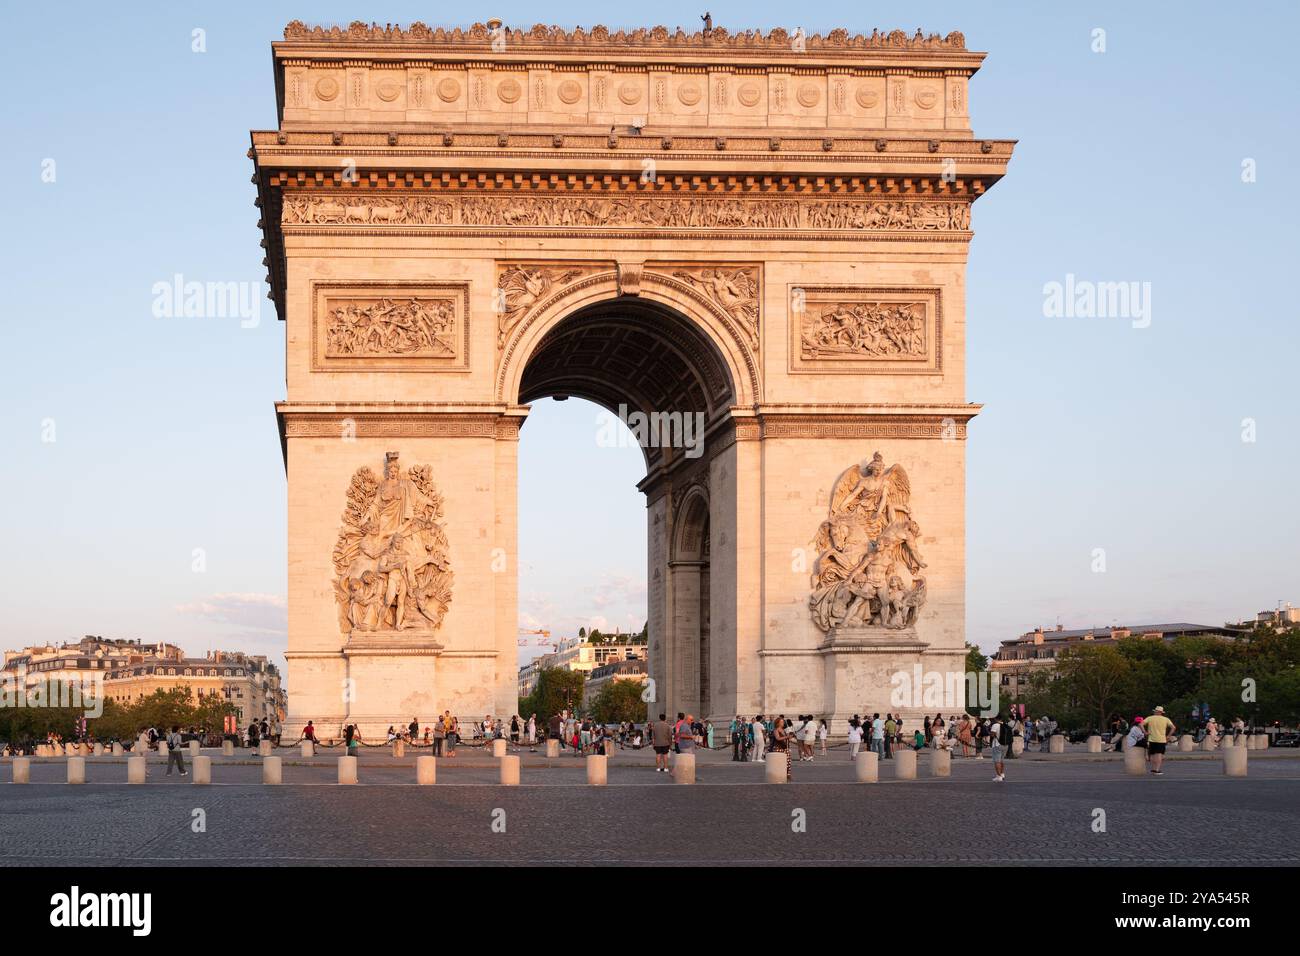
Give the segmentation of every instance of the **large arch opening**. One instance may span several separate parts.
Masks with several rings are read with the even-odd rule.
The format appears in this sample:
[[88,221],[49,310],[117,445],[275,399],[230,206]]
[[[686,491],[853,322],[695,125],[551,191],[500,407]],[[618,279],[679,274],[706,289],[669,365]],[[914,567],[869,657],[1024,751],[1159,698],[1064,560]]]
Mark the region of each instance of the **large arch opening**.
[[[738,392],[727,360],[710,336],[693,319],[666,304],[637,297],[617,297],[585,305],[559,319],[537,339],[519,375],[518,403],[525,404],[545,399],[583,399],[598,405],[623,424],[610,432],[593,423],[592,442],[631,441],[639,446],[645,463],[644,477],[637,483],[646,507],[646,622],[649,641],[648,670],[656,691],[652,711],[689,712],[703,719],[716,716],[712,691],[718,669],[726,670],[727,641],[710,632],[714,604],[735,597],[710,570],[715,510],[735,509],[726,492],[711,492],[710,467],[733,440],[732,410]],[[551,517],[558,534],[564,526],[581,535],[583,521],[600,522],[586,507],[588,481],[576,474],[562,501],[555,501]],[[520,594],[529,593],[528,567],[521,565]],[[524,444],[533,440],[527,420],[519,437]],[[535,528],[534,516],[521,514],[521,522]],[[734,613],[722,613],[723,620],[735,621]],[[547,449],[564,456],[564,448]],[[520,473],[521,488],[529,477]]]

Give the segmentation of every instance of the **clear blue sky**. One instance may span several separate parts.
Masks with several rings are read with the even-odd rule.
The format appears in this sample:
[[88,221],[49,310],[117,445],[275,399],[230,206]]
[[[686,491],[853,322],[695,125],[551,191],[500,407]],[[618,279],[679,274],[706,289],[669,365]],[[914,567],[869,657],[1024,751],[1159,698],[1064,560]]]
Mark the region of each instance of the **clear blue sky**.
[[[1009,176],[976,205],[968,285],[968,399],[987,405],[972,427],[969,447],[968,634],[987,648],[1038,623],[1072,626],[1176,619],[1216,623],[1299,597],[1300,520],[1293,498],[1298,459],[1295,189],[1298,91],[1292,45],[1300,20],[1292,3],[1251,4],[1246,21],[1219,3],[822,3],[812,7],[708,2],[619,9],[596,3],[501,3],[466,16],[512,23],[642,25],[642,19],[693,28],[706,5],[726,28],[963,30],[970,47],[990,53],[969,98],[977,134],[1021,140]],[[256,328],[232,319],[155,318],[151,287],[179,272],[190,279],[259,282],[263,274],[247,149],[249,129],[275,126],[270,46],[288,20],[440,23],[446,9],[415,3],[128,4],[7,5],[0,60],[6,97],[3,348],[0,423],[5,536],[2,645],[74,638],[86,633],[174,640],[196,653],[218,645],[281,654],[284,642],[285,484],[271,403],[283,396],[283,328],[265,302]],[[520,459],[530,478],[521,499],[521,616],[564,632],[583,622],[638,628],[644,617],[644,506],[633,485],[643,472],[637,450],[596,448],[595,406],[540,402],[524,431]],[[1137,330],[1125,319],[1044,318],[1043,285],[1066,278],[1151,283],[1151,327]],[[190,52],[193,28],[206,30],[207,53]],[[1107,572],[1093,573],[1093,548],[1105,548]],[[1106,53],[1093,53],[1091,32],[1106,30]],[[1241,182],[1245,158],[1257,163],[1257,182]],[[1241,441],[1244,418],[1255,420],[1257,441]],[[42,182],[44,160],[55,160],[55,182]],[[206,571],[194,572],[194,548],[205,550]]]

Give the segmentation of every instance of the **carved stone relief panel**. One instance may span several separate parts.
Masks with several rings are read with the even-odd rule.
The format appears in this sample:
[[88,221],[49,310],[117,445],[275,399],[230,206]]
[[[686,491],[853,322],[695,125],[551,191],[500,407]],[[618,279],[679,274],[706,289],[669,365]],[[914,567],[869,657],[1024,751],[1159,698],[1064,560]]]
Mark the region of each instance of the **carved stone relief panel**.
[[815,546],[818,554],[811,581],[810,612],[817,627],[826,633],[834,629],[912,629],[927,598],[926,563],[918,547],[921,530],[912,513],[910,479],[901,464],[886,466],[882,455],[877,451],[872,458],[846,469],[833,485],[828,516],[816,533]]
[[449,544],[444,528],[443,497],[435,485],[428,465],[412,466],[403,473],[397,451],[386,452],[381,477],[366,465],[357,470],[348,486],[340,531],[332,556],[336,576],[333,584],[341,633],[372,632],[438,631],[451,602],[453,577],[448,554]]
[[350,283],[318,282],[313,283],[312,344],[312,367],[314,371],[463,371],[469,368],[468,283],[400,282]]
[[760,343],[761,268],[757,265],[727,263],[684,265],[656,264],[649,267],[654,271],[669,275],[689,285],[716,307],[731,317],[746,337],[751,348],[758,350]]
[[939,373],[942,369],[942,329],[941,290],[930,287],[906,288],[859,286],[789,286],[790,331],[789,371],[793,372],[902,373]]
[[497,317],[497,346],[503,349],[508,336],[536,305],[581,277],[610,269],[609,263],[577,262],[547,262],[515,262],[498,264],[498,279],[494,295],[493,307]]

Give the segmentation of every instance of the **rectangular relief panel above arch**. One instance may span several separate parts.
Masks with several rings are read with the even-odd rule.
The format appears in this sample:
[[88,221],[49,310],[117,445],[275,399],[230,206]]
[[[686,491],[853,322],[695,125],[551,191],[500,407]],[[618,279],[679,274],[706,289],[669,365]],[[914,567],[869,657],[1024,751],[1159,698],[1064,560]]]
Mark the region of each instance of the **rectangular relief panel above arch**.
[[787,286],[790,336],[788,371],[792,373],[837,374],[943,374],[943,337],[942,290],[937,287],[892,287],[861,285],[810,285],[793,283]]
[[311,344],[311,371],[340,372],[404,372],[469,371],[469,282],[379,281],[347,282],[312,281],[311,288],[312,305]]

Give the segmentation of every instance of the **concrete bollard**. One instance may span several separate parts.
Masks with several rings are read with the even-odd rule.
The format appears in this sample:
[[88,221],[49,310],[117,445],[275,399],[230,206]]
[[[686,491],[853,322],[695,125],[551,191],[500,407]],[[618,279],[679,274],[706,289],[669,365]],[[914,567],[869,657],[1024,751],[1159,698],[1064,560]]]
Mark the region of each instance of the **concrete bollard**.
[[858,783],[877,783],[879,778],[879,757],[874,751],[860,751],[855,758],[855,776]]
[[1255,742],[1255,749],[1260,750],[1267,750],[1270,742],[1270,737],[1266,734],[1256,734],[1258,735],[1253,735],[1251,739]]
[[1102,752],[1102,738],[1098,735],[1092,735],[1087,738],[1087,753],[1098,754]]
[[143,752],[148,750],[149,745],[148,734],[141,734],[137,737],[135,752]]
[[1065,739],[1063,735],[1059,734],[1052,734],[1049,740],[1049,753],[1054,754],[1063,754],[1065,751]]
[[169,744],[164,740],[159,740],[157,744],[157,752],[160,757],[165,757],[169,756]]
[[766,784],[784,784],[787,780],[787,771],[789,756],[786,752],[772,752],[765,755],[764,761],[765,767],[764,775]]
[[[951,751],[947,750],[937,750],[933,752],[930,764],[930,777],[951,777]],[[915,759],[915,752],[913,752],[913,759]]]
[[264,739],[259,740],[258,751],[258,755],[262,757],[269,757],[273,755],[273,744],[271,740]]
[[558,758],[559,754],[559,741],[553,738],[545,740],[545,754],[547,758]]
[[12,759],[12,767],[13,775],[12,782],[15,784],[30,784],[30,758],[26,757],[16,757]]
[[358,783],[358,775],[357,758],[353,756],[340,756],[338,760],[337,783],[341,785],[353,785]]
[[[894,753],[894,775],[896,779],[913,780],[917,778],[917,752],[912,750],[899,750]],[[936,757],[939,751],[935,751]]]
[[405,740],[398,738],[393,741],[392,750],[392,756],[395,758],[403,758],[405,754]]
[[607,757],[603,755],[589,755],[586,759],[586,772],[588,785],[603,786],[607,785]]
[[222,756],[234,756],[234,742],[228,739],[224,739],[222,746]]
[[416,776],[418,785],[434,785],[436,781],[436,758],[431,755],[421,755],[416,757]]
[[491,741],[492,752],[492,756],[500,758],[507,755],[507,741],[503,738],[496,738]]
[[201,747],[199,740],[195,739],[188,742],[189,751],[191,758],[195,758],[199,756]]
[[1223,752],[1223,774],[1230,777],[1247,777],[1248,748],[1244,746],[1235,746],[1230,748],[1225,748]]
[[1023,737],[1013,737],[1011,749],[1013,756],[1017,757],[1023,754],[1025,747]]
[[199,755],[192,758],[191,766],[192,784],[211,784],[211,765],[212,757]]
[[502,786],[518,786],[520,781],[520,757],[516,755],[505,755],[500,758],[500,774],[499,781]]
[[146,758],[143,756],[133,756],[127,758],[127,784],[145,784],[147,771],[146,764]]
[[1196,745],[1192,735],[1189,733],[1185,733],[1178,738],[1177,746],[1177,750],[1184,753],[1193,751]]
[[1214,752],[1217,748],[1216,742],[1213,737],[1207,734],[1202,740],[1200,744],[1201,751],[1206,752]]
[[282,784],[282,761],[280,757],[272,756],[266,758],[263,763],[262,783],[269,785],[278,785]]
[[1129,775],[1144,775],[1147,771],[1146,755],[1147,751],[1143,748],[1134,746],[1124,750],[1124,765],[1125,773]]
[[[695,753],[683,753],[676,755],[672,763],[671,774],[675,783],[682,784],[694,784],[696,773]],[[768,759],[773,755],[769,754]]]
[[111,756],[122,756],[124,753],[124,749],[120,742],[113,742],[111,746]]
[[303,741],[300,746],[300,755],[304,758],[310,758],[314,756],[314,743],[311,741]]
[[104,755],[104,747],[102,743],[96,742],[93,746],[92,754],[97,757]]
[[70,757],[67,762],[67,784],[84,784],[86,780],[85,757]]

